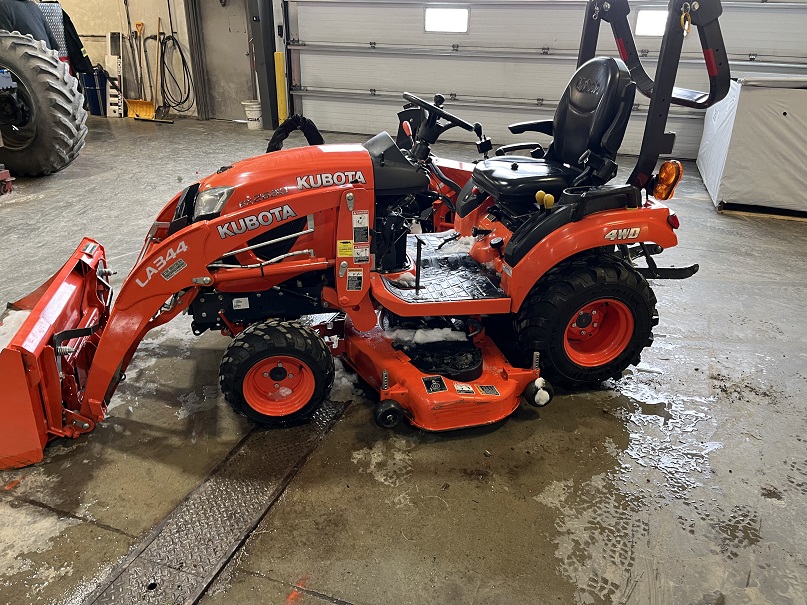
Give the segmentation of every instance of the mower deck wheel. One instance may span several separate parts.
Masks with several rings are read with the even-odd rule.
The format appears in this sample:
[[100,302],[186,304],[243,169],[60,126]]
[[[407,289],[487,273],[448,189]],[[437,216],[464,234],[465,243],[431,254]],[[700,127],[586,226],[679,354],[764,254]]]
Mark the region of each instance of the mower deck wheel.
[[235,411],[263,426],[288,426],[301,423],[309,419],[329,394],[334,378],[333,358],[321,338],[309,328],[296,323],[271,320],[250,326],[235,337],[226,351],[220,366],[220,382],[223,394]]
[[404,416],[404,412],[399,403],[393,400],[382,400],[375,408],[373,413],[375,422],[379,427],[389,429],[396,427],[400,422]]

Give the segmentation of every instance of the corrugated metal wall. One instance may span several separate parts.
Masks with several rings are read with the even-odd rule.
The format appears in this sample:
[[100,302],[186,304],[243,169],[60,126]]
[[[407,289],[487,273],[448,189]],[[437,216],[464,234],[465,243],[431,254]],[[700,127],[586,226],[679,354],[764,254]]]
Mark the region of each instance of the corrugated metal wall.
[[[290,86],[296,109],[314,120],[322,130],[367,133],[397,129],[396,111],[403,103],[400,95],[404,89],[427,98],[438,92],[447,96],[447,109],[468,120],[481,122],[496,144],[518,141],[505,127],[516,121],[551,118],[556,104],[574,70],[586,3],[579,0],[470,0],[458,3],[442,2],[436,6],[470,7],[469,32],[462,34],[425,32],[424,17],[426,2],[402,0],[287,0],[291,63]],[[807,1],[792,3],[758,2],[725,2],[721,23],[732,66],[732,76],[807,74]],[[673,107],[667,128],[677,133],[675,156],[694,159],[700,142],[704,112]],[[689,88],[707,90],[708,82],[697,34],[686,39],[677,85]],[[622,152],[638,153],[649,100],[639,95]],[[637,48],[646,55],[646,70],[653,74],[661,37],[636,37]],[[604,23],[600,38],[599,53],[617,56],[610,28]],[[666,9],[666,3],[649,2],[633,5],[630,20],[634,25],[638,10],[647,8]],[[470,140],[469,134],[450,130],[446,139]]]

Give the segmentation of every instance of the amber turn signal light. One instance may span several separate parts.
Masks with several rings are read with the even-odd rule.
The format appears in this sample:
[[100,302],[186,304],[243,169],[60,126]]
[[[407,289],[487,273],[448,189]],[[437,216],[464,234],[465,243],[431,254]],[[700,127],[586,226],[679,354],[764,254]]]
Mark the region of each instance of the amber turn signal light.
[[662,164],[659,170],[653,192],[653,197],[658,200],[668,200],[672,198],[676,187],[683,175],[683,168],[681,162],[674,160],[668,160]]

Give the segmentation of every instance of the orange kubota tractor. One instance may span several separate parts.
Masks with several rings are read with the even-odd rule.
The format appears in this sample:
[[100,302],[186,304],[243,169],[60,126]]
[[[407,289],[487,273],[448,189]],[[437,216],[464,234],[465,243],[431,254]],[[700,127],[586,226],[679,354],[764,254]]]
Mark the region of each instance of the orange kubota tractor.
[[[0,352],[0,372],[5,388],[0,429],[0,468],[39,462],[48,439],[85,434],[104,418],[108,404],[143,335],[186,311],[195,333],[217,329],[233,338],[221,362],[220,385],[232,408],[263,425],[286,425],[306,420],[329,395],[337,354],[380,394],[374,415],[379,426],[392,427],[403,419],[426,430],[440,431],[496,422],[514,412],[522,397],[534,405],[544,405],[553,397],[549,381],[578,387],[619,375],[652,342],[656,300],[646,278],[684,278],[698,268],[659,269],[651,256],[677,243],[678,218],[660,201],[670,198],[681,175],[680,163],[668,162],[655,172],[658,155],[671,152],[674,136],[664,131],[670,103],[705,108],[726,95],[730,74],[718,23],[720,0],[703,0],[695,4],[672,0],[654,81],[643,70],[627,23],[627,0],[591,0],[587,7],[577,69],[559,103],[553,120],[511,125],[512,132],[541,132],[554,137],[547,151],[534,142],[499,149],[495,157],[471,164],[434,158],[430,147],[451,126],[477,132],[480,152],[486,157],[492,146],[479,127],[445,111],[439,95],[432,104],[408,93],[398,144],[385,132],[360,145],[321,145],[270,153],[228,166],[182,191],[163,208],[150,230],[138,260],[113,304],[103,246],[86,238],[65,266],[37,291],[15,304],[5,322],[21,324]],[[640,158],[626,185],[607,185],[616,174],[615,156],[623,137],[637,88],[651,99]],[[697,27],[710,79],[709,93],[673,87],[683,42],[691,21]],[[594,58],[599,23],[610,22],[622,59]],[[304,326],[296,318],[331,312],[331,322]],[[413,224],[431,220],[432,233],[411,234]],[[646,268],[633,264],[637,256],[646,257]],[[527,148],[527,156],[506,155]]]

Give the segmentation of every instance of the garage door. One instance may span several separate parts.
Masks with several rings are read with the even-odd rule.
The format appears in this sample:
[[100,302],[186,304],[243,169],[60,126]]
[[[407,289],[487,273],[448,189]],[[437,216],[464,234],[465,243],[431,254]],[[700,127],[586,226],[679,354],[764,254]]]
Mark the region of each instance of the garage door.
[[[287,0],[285,8],[290,71],[289,86],[295,111],[313,119],[322,130],[368,134],[397,128],[396,112],[402,104],[401,93],[406,90],[427,98],[439,92],[447,98],[446,108],[471,122],[479,120],[496,145],[518,141],[505,127],[517,121],[551,118],[564,88],[574,71],[586,4],[576,0],[474,0],[458,3],[428,3],[403,0]],[[807,75],[807,3],[725,2],[721,22],[734,77],[791,74]],[[667,128],[677,133],[675,156],[695,159],[701,136],[704,111],[673,107]],[[649,74],[653,74],[662,37],[653,34],[654,17],[666,15],[666,3],[633,3],[630,21],[634,28],[640,14],[647,34],[635,36]],[[686,38],[677,85],[707,91],[708,81],[697,34]],[[622,152],[638,154],[649,100],[638,94]],[[617,56],[609,26],[601,27],[599,53]],[[454,129],[445,138],[469,141],[471,135]],[[435,27],[460,31],[427,31]]]

